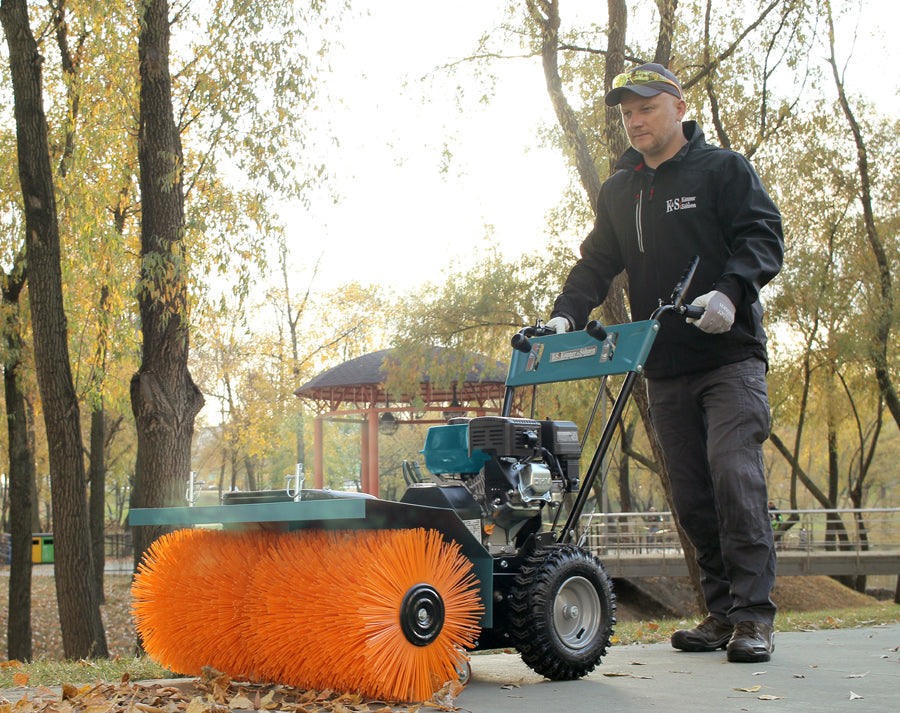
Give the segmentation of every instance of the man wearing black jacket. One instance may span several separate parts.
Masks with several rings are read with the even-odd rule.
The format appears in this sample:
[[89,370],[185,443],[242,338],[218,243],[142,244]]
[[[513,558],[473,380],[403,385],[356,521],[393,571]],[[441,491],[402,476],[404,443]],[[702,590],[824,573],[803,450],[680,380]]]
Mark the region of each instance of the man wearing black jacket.
[[672,645],[686,651],[713,651],[725,647],[729,661],[768,662],[774,648],[773,625],[775,607],[770,598],[775,579],[775,551],[762,458],[762,444],[769,433],[769,410],[766,387],[767,353],[758,291],[780,271],[784,248],[780,215],[750,163],[740,154],[709,145],[695,122],[683,120],[686,107],[678,78],[659,64],[644,64],[618,76],[605,100],[608,106],[620,106],[624,127],[632,144],[600,191],[595,226],[581,246],[581,258],[574,264],[547,324],[558,332],[584,328],[591,311],[605,299],[612,279],[624,269],[628,274],[631,315],[646,319],[694,256],[701,258],[687,299],[706,310],[697,320],[665,319],[645,366],[652,422],[665,457],[677,515],[697,552],[708,615],[696,628],[674,632]]

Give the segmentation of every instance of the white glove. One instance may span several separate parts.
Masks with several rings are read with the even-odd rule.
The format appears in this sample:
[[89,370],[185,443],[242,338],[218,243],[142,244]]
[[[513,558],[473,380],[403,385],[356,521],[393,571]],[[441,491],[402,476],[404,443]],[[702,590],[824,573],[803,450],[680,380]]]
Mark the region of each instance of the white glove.
[[734,322],[735,314],[735,307],[731,300],[724,294],[718,291],[712,291],[698,297],[692,302],[692,306],[697,306],[705,309],[704,313],[699,319],[687,318],[687,323],[695,323],[698,328],[705,332],[712,334],[720,334],[729,331]]
[[546,327],[554,330],[558,335],[569,331],[569,322],[567,318],[559,316],[551,318],[546,324]]

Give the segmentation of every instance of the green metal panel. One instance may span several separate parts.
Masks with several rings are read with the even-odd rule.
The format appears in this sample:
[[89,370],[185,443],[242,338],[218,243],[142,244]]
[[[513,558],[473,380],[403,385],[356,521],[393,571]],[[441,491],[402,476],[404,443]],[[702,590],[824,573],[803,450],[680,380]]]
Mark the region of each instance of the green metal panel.
[[294,502],[290,501],[283,502],[191,507],[178,507],[147,509],[134,509],[130,511],[129,522],[132,526],[153,525],[179,525],[184,526],[214,524],[228,525],[233,524],[280,523],[311,521],[358,520],[366,517],[365,499],[360,498],[336,499]]
[[655,319],[608,327],[607,340],[599,341],[583,331],[529,338],[532,346],[528,354],[514,349],[506,384],[513,387],[579,380],[629,372],[641,372],[659,328],[659,324]]

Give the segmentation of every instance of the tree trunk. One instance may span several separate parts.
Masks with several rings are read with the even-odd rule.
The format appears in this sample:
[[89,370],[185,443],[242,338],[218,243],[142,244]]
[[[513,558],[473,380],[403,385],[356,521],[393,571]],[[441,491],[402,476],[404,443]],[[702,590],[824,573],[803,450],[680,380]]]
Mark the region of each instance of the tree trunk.
[[105,455],[106,421],[104,408],[101,400],[100,404],[91,411],[90,455],[89,467],[90,475],[90,492],[89,507],[94,586],[101,604],[105,603],[104,580],[105,550],[105,492],[106,470]]
[[20,314],[19,300],[26,281],[25,254],[21,251],[16,259],[14,268],[9,275],[5,275],[2,297],[4,309],[9,315],[3,337],[8,357],[4,367],[4,380],[9,451],[9,531],[11,535],[11,549],[7,635],[7,655],[10,660],[29,661],[32,657],[31,592],[33,515],[37,509],[35,494],[35,471],[33,445],[29,426],[27,405],[19,378],[21,364],[20,357],[24,344],[18,319]]
[[92,570],[79,409],[72,379],[68,352],[66,319],[63,302],[59,235],[46,121],[42,101],[41,59],[29,23],[26,0],[3,0],[0,4],[0,16],[8,43],[15,109],[19,178],[23,196],[30,297],[37,379],[43,406],[49,451],[53,513],[56,585],[64,654],[68,658],[104,657],[108,655],[98,600],[92,584]]
[[9,498],[12,505],[10,511],[11,555],[9,582],[9,613],[7,625],[7,655],[9,660],[29,661],[32,657],[31,591],[32,569],[31,547],[32,543],[32,513],[36,506],[32,499],[35,471],[32,444],[28,438],[25,403],[17,378],[19,363],[16,359],[4,367],[4,374],[9,450]]
[[[140,118],[138,145],[142,204],[141,219],[141,280],[137,295],[142,323],[143,357],[138,373],[132,377],[130,392],[137,433],[137,454],[132,507],[172,506],[182,500],[185,483],[189,476],[194,420],[204,401],[187,368],[189,346],[187,276],[185,257],[181,142],[174,119],[168,61],[169,51],[168,1],[150,0],[140,5],[143,10],[139,42]],[[164,527],[138,527],[134,533],[135,565],[152,542],[165,532]]]
[[894,316],[894,306],[891,259],[877,228],[874,211],[867,149],[861,128],[849,103],[835,54],[833,21],[829,2],[827,13],[830,55],[828,59],[838,93],[839,104],[851,130],[857,149],[857,172],[860,184],[859,198],[863,212],[865,235],[878,270],[878,300],[873,300],[876,326],[871,349],[871,358],[879,390],[896,424],[900,430],[900,397],[893,382],[891,366],[888,357],[892,343],[891,338]]

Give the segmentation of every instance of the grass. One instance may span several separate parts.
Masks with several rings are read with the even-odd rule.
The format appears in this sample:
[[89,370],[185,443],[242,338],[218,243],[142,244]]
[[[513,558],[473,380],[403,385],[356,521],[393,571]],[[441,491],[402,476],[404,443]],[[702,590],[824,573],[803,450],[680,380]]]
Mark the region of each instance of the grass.
[[[74,661],[39,659],[27,663],[11,662],[0,664],[0,689],[14,688],[19,685],[36,686],[50,686],[68,684],[76,686],[98,682],[118,682],[126,678],[132,681],[176,677],[145,656],[134,658],[117,658]],[[23,676],[27,678],[27,683],[19,684]]]
[[[775,621],[775,629],[782,632],[833,629],[840,629],[900,623],[900,605],[885,602],[877,605],[841,609],[806,612],[778,612]],[[658,643],[667,642],[673,631],[695,624],[692,620],[665,619],[667,620],[623,622],[617,625],[613,639],[613,644]]]
[[[130,681],[175,677],[146,657],[132,658],[118,656],[113,658],[87,661],[63,661],[43,658],[27,663],[0,664],[0,689],[15,688],[23,675],[27,677],[27,686],[72,684],[76,686],[99,682],[119,682],[126,676]],[[847,609],[796,613],[789,612],[777,614],[776,631],[803,631],[825,629],[837,629],[900,623],[900,605],[885,603],[877,605]],[[668,620],[624,622],[617,626],[613,643],[619,645],[639,643],[665,643],[674,630],[694,623],[686,620]]]

